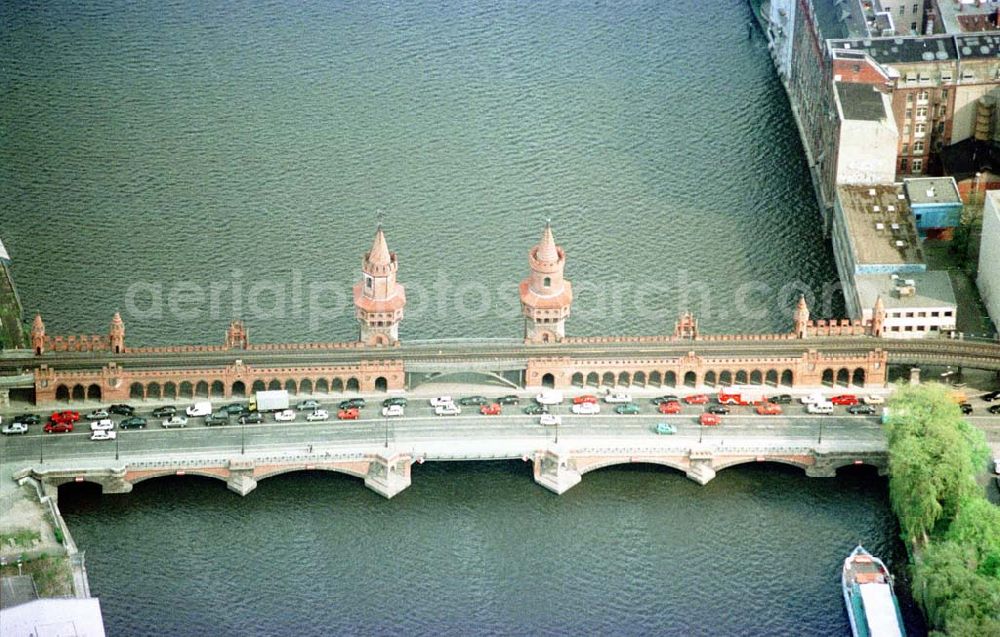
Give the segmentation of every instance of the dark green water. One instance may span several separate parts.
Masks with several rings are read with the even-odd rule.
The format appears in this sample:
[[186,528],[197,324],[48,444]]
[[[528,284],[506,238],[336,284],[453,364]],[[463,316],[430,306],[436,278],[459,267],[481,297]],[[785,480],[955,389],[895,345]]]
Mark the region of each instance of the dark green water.
[[[788,329],[787,304],[802,287],[819,296],[836,278],[831,252],[817,230],[818,218],[794,124],[760,36],[748,38],[746,2],[671,2],[219,3],[12,2],[0,4],[0,228],[28,311],[41,310],[51,333],[104,331],[113,310],[122,310],[131,344],[218,342],[233,315],[247,319],[254,341],[346,339],[356,334],[348,295],[380,209],[410,297],[402,338],[519,336],[516,288],[544,219],[552,218],[577,292],[570,334],[668,331],[678,311],[692,309],[707,331]],[[598,470],[561,498],[536,487],[521,464],[422,465],[410,489],[387,502],[346,477],[302,473],[266,480],[246,499],[198,479],[144,482],[130,496],[101,496],[65,489],[60,498],[113,635],[503,634],[844,635],[848,630],[836,573],[843,558],[859,539],[898,568],[902,558],[882,479],[864,473],[817,481],[778,467],[729,469],[704,488],[671,471],[642,467]],[[838,300],[818,314],[841,314]]]

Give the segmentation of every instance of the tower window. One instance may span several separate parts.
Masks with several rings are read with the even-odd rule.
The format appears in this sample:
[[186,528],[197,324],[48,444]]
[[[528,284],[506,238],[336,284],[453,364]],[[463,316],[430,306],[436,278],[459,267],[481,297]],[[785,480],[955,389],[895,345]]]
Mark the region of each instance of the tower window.
[[546,287],[550,287],[551,285],[551,278],[549,277],[544,277],[543,282],[543,286]]
[[366,276],[365,278],[365,282],[366,288],[370,290],[371,289],[373,288],[373,279],[370,277]]

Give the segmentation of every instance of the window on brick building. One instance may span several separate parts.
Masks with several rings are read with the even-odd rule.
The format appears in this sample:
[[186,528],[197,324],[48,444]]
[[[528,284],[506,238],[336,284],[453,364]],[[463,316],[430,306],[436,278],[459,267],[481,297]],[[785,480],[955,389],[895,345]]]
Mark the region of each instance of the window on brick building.
[[916,110],[916,115],[918,118],[922,118],[920,117],[926,118],[928,109],[925,107],[918,107]]
[[920,134],[922,134],[926,132],[926,125],[923,123],[917,123],[914,128],[915,133]]
[[917,30],[917,23],[915,22],[911,22],[911,32],[916,32]]
[[900,5],[899,8],[899,15],[901,16],[905,15],[905,5]]
[[919,154],[924,152],[924,141],[916,141],[913,145],[913,152]]
[[[943,100],[947,100],[948,96],[948,89],[942,89],[941,92],[941,99]],[[946,76],[942,75],[942,80],[943,80],[950,81],[951,77],[950,75]],[[947,80],[946,79],[947,76]]]
[[901,150],[901,154],[906,155],[910,154],[909,153],[909,147],[910,149],[909,143],[903,143],[902,146]]
[[907,93],[906,96],[906,102],[908,105],[913,103],[913,94],[911,93]]
[[913,12],[915,14],[919,12],[919,4],[913,4],[912,9],[912,14]]
[[924,101],[928,100],[929,96],[929,92],[926,90],[921,90],[917,95],[917,100],[920,101]]
[[900,158],[900,164],[899,171],[902,173],[906,173],[908,170],[908,161],[906,158],[902,158],[901,160]]
[[908,135],[910,132],[910,125],[908,124],[904,124],[902,133],[904,134],[902,135]]
[[905,113],[904,118],[908,120],[912,118],[913,112],[913,110],[909,108],[905,110]]
[[911,167],[911,173],[918,173],[922,172],[922,159],[916,158],[918,159],[913,159]]

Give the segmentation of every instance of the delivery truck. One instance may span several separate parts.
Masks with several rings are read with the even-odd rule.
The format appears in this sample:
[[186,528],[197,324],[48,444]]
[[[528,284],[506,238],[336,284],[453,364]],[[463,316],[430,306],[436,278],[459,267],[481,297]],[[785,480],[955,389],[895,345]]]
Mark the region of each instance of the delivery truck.
[[289,408],[290,403],[289,398],[289,394],[287,390],[271,390],[267,391],[258,391],[250,398],[249,407],[251,411],[268,412],[281,411]]

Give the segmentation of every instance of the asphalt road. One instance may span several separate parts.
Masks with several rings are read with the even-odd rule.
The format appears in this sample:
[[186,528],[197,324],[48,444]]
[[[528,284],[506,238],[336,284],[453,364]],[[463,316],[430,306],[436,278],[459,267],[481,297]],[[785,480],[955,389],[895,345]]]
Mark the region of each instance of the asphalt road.
[[[823,443],[883,443],[884,437],[877,416],[850,416],[842,406],[831,416],[808,415],[801,404],[785,405],[784,416],[758,416],[748,407],[737,407],[716,427],[701,427],[696,419],[704,410],[702,405],[684,405],[681,415],[660,415],[648,398],[636,399],[642,411],[637,415],[618,415],[613,412],[614,405],[602,404],[600,415],[572,415],[568,403],[550,408],[550,412],[563,416],[560,427],[540,426],[538,417],[523,415],[524,398],[520,406],[504,406],[501,416],[481,416],[475,406],[464,407],[460,416],[435,416],[426,399],[411,399],[405,417],[382,418],[380,402],[370,401],[356,421],[336,421],[337,402],[322,403],[334,419],[326,422],[306,422],[304,412],[298,412],[296,422],[276,423],[269,414],[261,425],[238,425],[205,427],[203,418],[190,418],[186,428],[164,429],[149,413],[153,407],[139,411],[150,422],[144,430],[118,430],[118,441],[90,441],[89,422],[81,419],[73,433],[44,434],[41,425],[32,425],[28,434],[1,437],[0,452],[5,461],[14,462],[65,459],[105,459],[118,456],[220,452],[232,455],[277,449],[286,450],[382,445],[404,446],[429,442],[463,442],[537,439],[541,448],[558,437],[563,444],[596,440],[661,441],[670,436],[659,436],[652,431],[657,422],[670,422],[678,428],[675,438],[699,438],[708,443],[731,440],[771,442],[779,439],[795,445]],[[973,415],[970,420],[985,431],[992,442],[1000,441],[1000,416]]]

